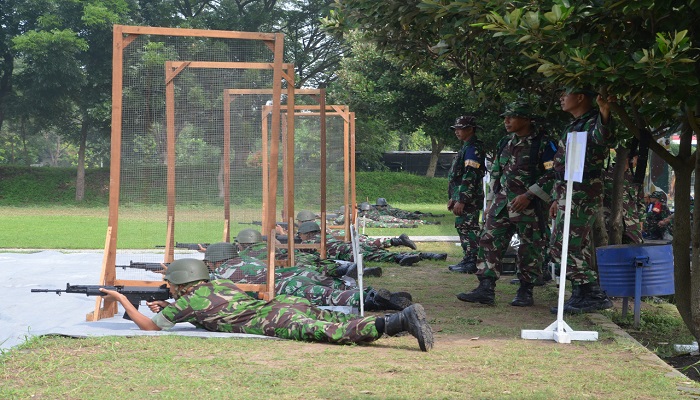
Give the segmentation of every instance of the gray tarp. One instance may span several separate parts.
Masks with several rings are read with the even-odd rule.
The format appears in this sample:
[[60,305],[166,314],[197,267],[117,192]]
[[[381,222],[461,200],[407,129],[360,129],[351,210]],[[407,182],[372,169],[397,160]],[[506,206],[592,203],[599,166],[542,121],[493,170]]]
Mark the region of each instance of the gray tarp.
[[[79,294],[31,293],[31,288],[65,289],[66,283],[75,284],[97,284],[101,271],[103,252],[64,253],[56,251],[43,251],[35,253],[0,253],[0,349],[6,349],[22,343],[30,336],[55,334],[75,337],[106,336],[165,335],[171,334],[202,337],[246,337],[271,339],[264,336],[210,332],[195,328],[189,324],[178,324],[173,330],[152,332],[139,330],[133,322],[122,319],[123,309],[115,317],[94,322],[86,322],[86,314],[94,310],[95,298]],[[117,265],[126,264],[133,259],[143,259],[143,253],[133,254],[118,254]],[[177,254],[176,258],[190,257],[202,259],[202,253],[193,252]],[[153,315],[143,304],[138,310],[147,315]],[[153,254],[154,261],[163,255]],[[160,275],[152,275],[155,281]]]

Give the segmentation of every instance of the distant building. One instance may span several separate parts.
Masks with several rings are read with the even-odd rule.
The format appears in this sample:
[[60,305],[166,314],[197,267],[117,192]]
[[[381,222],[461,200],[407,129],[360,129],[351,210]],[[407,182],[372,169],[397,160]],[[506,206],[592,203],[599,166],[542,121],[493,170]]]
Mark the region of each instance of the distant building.
[[[429,166],[431,151],[394,151],[383,153],[382,160],[383,164],[392,171],[401,171],[419,175],[425,175]],[[446,177],[456,152],[452,151],[446,151],[440,153],[437,163],[435,177]],[[361,154],[357,154],[358,165],[361,165]]]

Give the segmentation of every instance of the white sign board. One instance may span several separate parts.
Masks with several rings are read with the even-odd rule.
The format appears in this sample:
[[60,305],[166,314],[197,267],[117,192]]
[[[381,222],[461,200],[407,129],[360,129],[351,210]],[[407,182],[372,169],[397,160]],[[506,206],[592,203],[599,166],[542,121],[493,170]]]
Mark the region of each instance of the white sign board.
[[568,181],[581,182],[583,177],[583,173],[585,165],[585,155],[587,143],[587,132],[568,132],[566,144],[566,162],[564,179]]

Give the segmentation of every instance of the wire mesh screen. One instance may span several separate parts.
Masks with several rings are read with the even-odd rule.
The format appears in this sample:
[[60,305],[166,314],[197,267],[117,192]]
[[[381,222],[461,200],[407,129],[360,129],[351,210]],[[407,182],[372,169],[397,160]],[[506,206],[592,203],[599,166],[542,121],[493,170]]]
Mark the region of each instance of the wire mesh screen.
[[345,122],[344,118],[331,110],[326,113],[326,166],[321,166],[321,118],[317,110],[300,110],[295,113],[295,147],[294,158],[295,179],[294,208],[298,211],[304,209],[312,211],[317,213],[321,211],[321,169],[325,167],[326,177],[325,189],[326,199],[326,211],[330,213],[338,211],[339,207],[345,205],[346,179],[346,162],[347,158],[345,142]]
[[[263,142],[263,107],[272,101],[274,51],[261,40],[144,34],[132,37],[123,50],[123,61],[121,149],[117,249],[165,246],[167,234],[171,233],[176,245],[219,242],[243,228],[235,224],[229,232],[225,223],[230,203],[230,221],[246,222],[261,221],[263,185],[262,164]],[[120,279],[144,279],[153,277],[147,272],[130,269],[117,269]],[[144,254],[136,261],[163,262],[163,254]],[[228,95],[230,89],[267,91],[267,93]],[[265,63],[263,67],[243,63]],[[172,233],[167,230],[172,217]]]

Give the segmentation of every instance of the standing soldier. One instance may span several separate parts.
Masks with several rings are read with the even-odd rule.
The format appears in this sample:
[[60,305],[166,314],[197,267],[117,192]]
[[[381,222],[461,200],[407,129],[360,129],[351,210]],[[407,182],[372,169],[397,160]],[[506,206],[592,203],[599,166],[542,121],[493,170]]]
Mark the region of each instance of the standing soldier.
[[[549,248],[553,259],[557,265],[561,265],[563,236],[569,234],[566,278],[572,281],[572,295],[564,305],[564,313],[585,313],[612,307],[612,303],[599,285],[596,271],[590,265],[591,261],[585,252],[589,245],[589,235],[598,211],[602,204],[603,188],[602,173],[614,136],[611,126],[610,107],[607,99],[597,95],[599,110],[594,108],[593,100],[597,93],[591,90],[579,88],[565,89],[561,94],[560,101],[562,110],[571,114],[575,118],[567,127],[560,139],[559,148],[554,160],[554,167],[556,175],[555,188],[555,200],[549,209],[550,217],[556,217],[554,235],[555,244]],[[587,132],[587,140],[582,181],[573,183],[570,224],[569,232],[563,232],[566,201],[566,184],[564,180],[566,149],[565,145],[567,132]],[[556,312],[556,308],[552,308],[552,312]]]
[[463,142],[463,146],[453,160],[448,176],[449,183],[447,208],[456,216],[455,224],[460,240],[464,255],[462,260],[457,264],[449,266],[449,270],[464,273],[475,273],[476,271],[478,233],[480,229],[479,222],[480,212],[483,207],[484,194],[483,189],[483,178],[485,174],[483,142],[477,138],[476,133],[477,126],[474,116],[459,116],[451,127],[454,131],[456,138]]
[[517,232],[520,242],[517,253],[518,276],[520,287],[510,305],[523,307],[534,305],[532,290],[542,273],[541,267],[544,256],[542,251],[547,245],[547,208],[551,199],[550,194],[553,178],[552,161],[557,147],[546,133],[537,130],[532,123],[533,113],[528,104],[519,100],[508,105],[502,115],[508,135],[501,139],[491,169],[491,186],[494,199],[487,211],[485,226],[479,241],[479,259],[477,276],[479,280],[479,286],[471,292],[458,294],[458,300],[493,305],[495,301],[495,282],[499,278],[501,260],[509,245],[512,236]]

